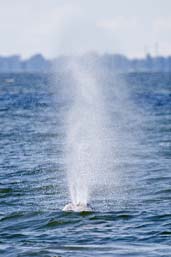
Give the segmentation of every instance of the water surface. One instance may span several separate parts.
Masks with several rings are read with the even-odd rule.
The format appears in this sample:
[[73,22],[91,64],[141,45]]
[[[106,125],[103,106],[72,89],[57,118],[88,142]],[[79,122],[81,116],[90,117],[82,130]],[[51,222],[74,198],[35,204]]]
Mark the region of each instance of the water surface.
[[[64,104],[54,93],[53,84],[47,75],[23,74],[0,74],[0,81],[0,222],[0,256],[116,256],[144,256],[148,257],[165,256],[171,256],[171,74],[167,73],[135,73],[124,75],[122,79],[127,82],[131,90],[131,99],[142,114],[145,120],[141,123],[143,136],[138,144],[134,144],[134,150],[127,160],[123,164],[124,170],[117,188],[117,193],[110,194],[107,200],[103,191],[92,198],[93,213],[62,213],[61,208],[68,202],[68,198],[63,149],[64,139],[64,131],[61,122],[62,118],[60,110]],[[14,78],[13,83],[5,79]],[[58,83],[62,83],[59,79]]]

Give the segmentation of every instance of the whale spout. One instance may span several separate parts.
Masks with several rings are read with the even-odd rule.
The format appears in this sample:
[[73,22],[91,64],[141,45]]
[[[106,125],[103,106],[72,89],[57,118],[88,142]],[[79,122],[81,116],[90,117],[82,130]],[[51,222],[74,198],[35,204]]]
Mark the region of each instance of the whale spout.
[[65,206],[63,209],[63,211],[68,212],[91,212],[92,210],[91,206],[88,204],[84,204],[80,203],[76,204],[70,203],[66,205]]

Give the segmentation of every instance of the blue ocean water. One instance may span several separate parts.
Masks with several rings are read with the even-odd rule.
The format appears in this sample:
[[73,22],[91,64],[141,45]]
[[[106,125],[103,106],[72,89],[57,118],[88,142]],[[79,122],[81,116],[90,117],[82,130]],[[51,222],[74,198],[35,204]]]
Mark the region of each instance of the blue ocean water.
[[[26,74],[0,74],[0,81],[0,256],[123,256],[145,256],[149,257],[164,256],[171,256],[171,73],[134,73],[122,75],[122,79],[127,85],[131,92],[131,99],[137,107],[139,112],[143,113],[144,121],[141,129],[143,136],[139,143],[134,145],[134,153],[126,163],[121,187],[118,194],[110,195],[110,199],[104,199],[102,191],[92,202],[94,211],[90,213],[65,213],[60,210],[68,201],[67,185],[64,162],[63,147],[65,137],[62,122],[61,109],[65,105],[54,91],[52,80],[48,75],[39,74]],[[64,83],[59,79],[55,83]]]

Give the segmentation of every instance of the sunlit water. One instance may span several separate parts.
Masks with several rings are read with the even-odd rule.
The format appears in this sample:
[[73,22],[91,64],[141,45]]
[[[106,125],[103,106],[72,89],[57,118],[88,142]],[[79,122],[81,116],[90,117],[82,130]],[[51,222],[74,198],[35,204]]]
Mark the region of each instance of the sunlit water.
[[[54,83],[48,75],[35,75],[27,74],[14,75],[10,74],[0,75],[0,212],[0,256],[120,256],[171,256],[171,126],[171,74],[140,74],[121,75],[118,80],[128,87],[128,92],[119,87],[117,92],[115,78],[110,74],[104,86],[111,92],[108,107],[111,111],[112,123],[110,132],[118,150],[112,149],[115,153],[115,169],[104,177],[110,177],[110,184],[107,179],[108,186],[101,186],[103,180],[97,180],[98,189],[91,193],[90,202],[94,209],[93,213],[65,213],[60,211],[70,198],[66,173],[66,156],[64,151],[66,140],[66,131],[63,114],[70,105],[55,90],[59,87],[69,85],[68,80],[60,75]],[[7,82],[7,78],[14,78],[14,82]],[[129,94],[129,100],[124,98]],[[113,135],[118,135],[114,140]]]

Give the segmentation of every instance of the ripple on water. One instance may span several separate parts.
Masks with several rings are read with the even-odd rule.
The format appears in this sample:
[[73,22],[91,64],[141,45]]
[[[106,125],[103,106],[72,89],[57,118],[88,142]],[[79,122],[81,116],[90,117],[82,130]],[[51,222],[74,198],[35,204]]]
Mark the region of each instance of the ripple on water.
[[[44,75],[21,74],[13,75],[16,82],[11,85],[4,84],[4,76],[9,77],[9,73],[0,78],[0,145],[0,256],[14,257],[45,256],[49,257],[62,256],[121,256],[128,257],[137,256],[156,257],[171,256],[171,219],[170,202],[171,198],[170,153],[171,123],[170,100],[171,78],[170,74],[135,74],[123,75],[130,83],[131,96],[145,116],[146,124],[141,124],[144,136],[140,144],[135,144],[127,150],[133,154],[127,153],[122,160],[117,160],[116,169],[120,171],[114,190],[111,186],[106,193],[110,193],[106,199],[104,189],[99,190],[98,194],[93,195],[92,204],[94,211],[90,213],[65,213],[60,210],[68,201],[68,195],[66,185],[63,148],[64,144],[64,130],[61,123],[62,119],[58,108],[65,107],[61,100],[53,98],[50,85]],[[114,87],[113,76],[109,82]],[[123,149],[127,146],[123,140]],[[114,128],[117,120],[113,120]]]

